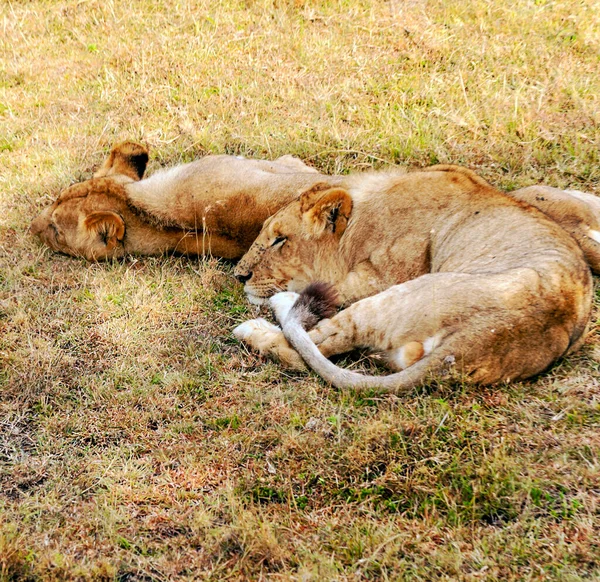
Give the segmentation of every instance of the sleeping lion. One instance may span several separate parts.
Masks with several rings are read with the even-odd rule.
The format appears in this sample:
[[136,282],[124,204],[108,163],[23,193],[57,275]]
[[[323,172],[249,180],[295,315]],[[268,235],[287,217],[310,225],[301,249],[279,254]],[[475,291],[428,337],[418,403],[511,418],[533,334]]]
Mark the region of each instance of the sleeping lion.
[[[115,145],[106,161],[91,179],[69,187],[32,222],[31,229],[49,247],[59,252],[92,260],[110,259],[128,254],[149,255],[173,252],[195,255],[209,254],[234,260],[244,254],[258,234],[265,219],[317,183],[340,184],[344,178],[320,174],[293,156],[284,156],[274,161],[243,159],[227,155],[207,156],[194,162],[159,171],[148,178],[143,178],[148,160],[148,148],[134,141]],[[589,194],[540,186],[533,186],[512,192],[510,196],[536,206],[557,222],[577,240],[593,270],[600,273],[600,199]]]
[[340,180],[336,177],[325,177],[292,156],[284,156],[274,161],[253,160],[224,155],[210,155],[193,162],[157,172],[150,177],[143,179],[148,159],[148,148],[135,142],[124,142],[114,147],[105,163],[89,180],[70,186],[31,223],[31,231],[53,250],[90,260],[101,260],[120,257],[127,254],[152,255],[174,252],[190,255],[210,255],[231,259],[240,258],[259,233],[265,219],[288,202],[297,197],[301,191],[325,179],[333,184]]
[[[471,382],[488,384],[528,378],[539,373],[582,342],[592,307],[593,281],[586,259],[598,269],[600,238],[597,220],[559,226],[561,212],[556,213],[557,223],[532,206],[496,190],[473,172],[456,166],[436,166],[424,171],[400,174],[380,173],[350,176],[337,185],[316,184],[265,221],[259,236],[234,269],[251,302],[270,301],[283,329],[260,319],[243,323],[234,330],[236,336],[258,350],[297,368],[305,364],[338,388],[375,388],[399,394],[452,367]],[[382,354],[395,373],[381,377],[364,375],[339,368],[326,358],[356,348],[366,348]],[[565,231],[579,232],[579,243]],[[591,197],[589,210],[593,213],[595,200]],[[346,307],[335,314],[336,305]]]

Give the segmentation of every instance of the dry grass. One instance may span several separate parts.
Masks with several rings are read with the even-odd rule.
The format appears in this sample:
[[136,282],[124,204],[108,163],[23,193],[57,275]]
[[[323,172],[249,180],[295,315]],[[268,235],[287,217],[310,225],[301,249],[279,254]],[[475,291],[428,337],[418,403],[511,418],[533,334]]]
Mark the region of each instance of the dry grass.
[[402,399],[366,397],[335,391],[309,375],[291,375],[245,351],[229,334],[232,327],[251,313],[226,263],[172,258],[138,259],[95,265],[49,253],[26,233],[29,221],[61,188],[90,174],[113,142],[125,138],[142,138],[154,148],[153,168],[211,152],[238,152],[258,157],[295,153],[324,171],[343,172],[395,163],[419,166],[439,161],[467,164],[504,189],[539,182],[600,193],[599,12],[591,0],[507,2],[496,0],[362,2],[358,0],[213,2],[16,0],[2,3],[0,15],[0,409],[0,580],[392,580],[579,580],[600,578],[600,295],[587,345],[537,381],[483,389],[441,383]]

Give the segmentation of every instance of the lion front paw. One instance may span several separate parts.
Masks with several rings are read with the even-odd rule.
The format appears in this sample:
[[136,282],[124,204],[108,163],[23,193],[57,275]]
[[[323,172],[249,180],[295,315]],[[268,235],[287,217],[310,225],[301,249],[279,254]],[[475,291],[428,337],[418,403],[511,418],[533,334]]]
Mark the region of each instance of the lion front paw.
[[258,349],[258,346],[265,335],[271,333],[281,333],[281,329],[262,318],[255,319],[249,320],[234,328],[233,333],[236,338],[247,343],[253,348]]
[[286,367],[298,370],[305,370],[306,367],[303,361],[296,351],[292,348],[285,338],[280,328],[262,318],[252,319],[237,326],[233,331],[234,336],[241,341],[245,342],[252,349],[263,355],[271,357],[279,361]]

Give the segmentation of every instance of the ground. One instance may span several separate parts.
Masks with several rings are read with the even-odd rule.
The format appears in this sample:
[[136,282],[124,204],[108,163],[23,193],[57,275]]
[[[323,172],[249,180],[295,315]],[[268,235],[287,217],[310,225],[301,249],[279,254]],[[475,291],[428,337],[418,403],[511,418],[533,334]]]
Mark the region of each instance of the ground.
[[[154,152],[149,171],[210,153],[235,153],[258,158],[293,153],[324,172],[346,172],[398,164],[412,168],[447,162],[467,165],[504,190],[539,183],[600,193],[600,17],[594,0],[503,1],[499,0],[287,1],[9,0],[0,6],[0,578],[6,580],[525,580],[600,579],[600,295],[598,291],[586,345],[533,381],[485,388],[440,381],[400,399],[335,390],[310,374],[290,374],[250,353],[231,336],[232,327],[255,314],[232,275],[232,265],[215,259],[137,258],[99,265],[58,255],[42,247],[27,231],[29,220],[65,186],[89,176],[115,141],[142,139]],[[341,364],[370,369],[378,364],[350,357]]]

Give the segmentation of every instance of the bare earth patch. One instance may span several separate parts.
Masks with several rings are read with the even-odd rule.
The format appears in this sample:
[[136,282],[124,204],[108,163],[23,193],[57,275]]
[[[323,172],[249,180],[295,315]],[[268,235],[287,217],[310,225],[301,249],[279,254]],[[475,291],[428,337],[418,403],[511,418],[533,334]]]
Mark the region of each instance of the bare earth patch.
[[[467,165],[503,189],[539,183],[600,193],[599,15],[595,2],[397,1],[268,2],[64,1],[3,2],[0,13],[0,580],[496,580],[597,579],[600,571],[600,291],[585,347],[533,382],[483,388],[439,382],[402,399],[359,396],[334,390],[310,375],[290,374],[250,353],[231,337],[231,329],[252,314],[227,262],[166,257],[95,265],[50,253],[28,235],[28,221],[66,185],[90,175],[116,140],[141,139],[154,149],[150,170],[208,153],[238,153],[259,158],[294,153],[324,172],[345,172],[399,163],[414,168],[445,161]],[[371,366],[371,362],[349,358],[344,365]]]

